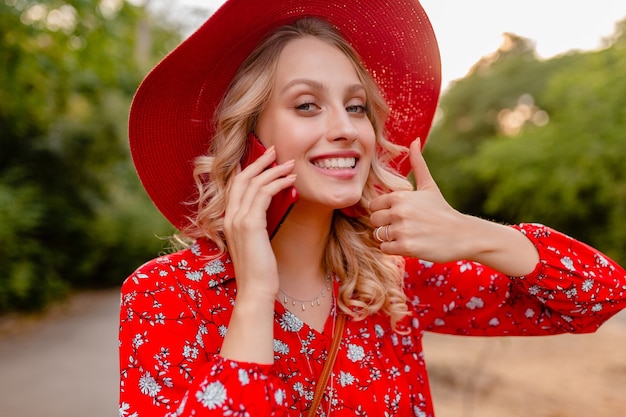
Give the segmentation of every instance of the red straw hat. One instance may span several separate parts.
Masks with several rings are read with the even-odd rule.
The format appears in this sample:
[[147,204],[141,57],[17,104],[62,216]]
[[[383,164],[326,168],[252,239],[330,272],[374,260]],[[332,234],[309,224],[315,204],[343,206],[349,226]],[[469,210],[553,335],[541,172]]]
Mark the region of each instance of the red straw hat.
[[[148,74],[137,91],[130,111],[129,128],[130,149],[139,177],[153,202],[166,218],[179,229],[188,225],[193,209],[185,203],[197,193],[192,174],[194,159],[207,151],[212,132],[214,111],[238,68],[259,42],[275,29],[303,17],[319,17],[332,23],[361,56],[363,63],[376,80],[391,110],[386,126],[388,140],[407,146],[415,139],[427,137],[437,104],[440,90],[440,56],[434,33],[427,17],[418,0],[229,0],[194,33],[169,54]],[[402,174],[408,174],[410,165],[407,159],[399,162],[398,169]]]

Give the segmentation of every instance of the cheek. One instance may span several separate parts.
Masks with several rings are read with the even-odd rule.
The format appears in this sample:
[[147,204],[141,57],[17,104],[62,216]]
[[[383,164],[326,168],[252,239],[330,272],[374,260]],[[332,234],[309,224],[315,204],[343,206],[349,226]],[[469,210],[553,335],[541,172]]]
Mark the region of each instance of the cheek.
[[373,129],[370,124],[369,128],[363,133],[362,140],[361,142],[365,153],[371,162],[376,149],[376,138],[375,133]]
[[294,160],[299,161],[306,152],[305,146],[306,142],[300,137],[294,134],[284,134],[287,132],[281,132],[280,136],[275,138],[272,144],[275,146],[277,157],[277,163],[283,163],[289,160]]
[[316,142],[318,137],[315,133],[315,129],[305,123],[284,123],[276,134],[276,137],[274,141],[279,161],[286,161],[290,159],[300,160]]
[[270,102],[266,109],[260,114],[255,127],[255,132],[265,147],[268,148],[275,145],[278,150],[280,139],[280,134],[284,131],[283,126],[284,124],[281,120],[281,115]]
[[257,125],[256,132],[262,142],[266,147],[275,146],[277,155],[277,160],[279,163],[292,159],[296,159],[303,151],[312,136],[312,131],[311,127],[301,121],[296,120],[289,115],[281,112],[273,112],[270,114],[265,114],[259,118]]

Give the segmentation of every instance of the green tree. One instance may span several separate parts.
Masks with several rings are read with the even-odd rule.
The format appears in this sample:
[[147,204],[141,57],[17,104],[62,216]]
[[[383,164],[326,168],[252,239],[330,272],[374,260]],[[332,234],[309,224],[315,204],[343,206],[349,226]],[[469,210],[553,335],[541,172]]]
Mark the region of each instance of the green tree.
[[149,29],[160,50],[152,48],[144,52],[145,60],[138,60],[138,29],[147,19],[145,10],[125,2],[84,0],[51,1],[4,0],[0,5],[0,145],[0,268],[0,311],[38,308],[75,286],[109,285],[120,282],[132,267],[158,250],[159,241],[151,242],[145,237],[169,230],[156,214],[138,184],[129,159],[126,141],[127,112],[133,94],[147,67],[179,40],[175,28],[166,26]]
[[626,136],[626,82],[623,76],[626,70],[625,36],[622,21],[607,47],[601,51],[569,54],[544,61],[536,59],[532,48],[519,47],[488,61],[483,61],[469,77],[458,82],[442,100],[444,116],[433,132],[427,151],[432,160],[433,172],[449,199],[461,210],[505,222],[538,221],[562,230],[599,248],[622,263],[626,260]]

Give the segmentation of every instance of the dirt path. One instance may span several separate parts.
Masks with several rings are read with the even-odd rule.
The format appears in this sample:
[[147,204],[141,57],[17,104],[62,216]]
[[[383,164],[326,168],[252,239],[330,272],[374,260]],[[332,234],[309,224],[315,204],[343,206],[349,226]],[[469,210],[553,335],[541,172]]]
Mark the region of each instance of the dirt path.
[[465,338],[430,334],[426,335],[424,345],[426,360],[430,374],[437,417],[626,417],[626,310],[604,324],[596,333],[583,335],[564,335],[545,337]]
[[55,307],[43,317],[0,320],[0,416],[23,417],[113,417],[118,415],[117,406],[118,384],[117,338],[119,299],[119,289],[99,292],[89,292],[76,295],[63,305]]
[[[590,335],[568,335],[538,338],[464,338],[428,334],[425,340],[425,352],[429,367],[437,417],[626,417],[626,310],[604,325],[597,333]],[[118,290],[80,293],[42,317],[20,320],[0,318],[0,416],[23,417],[118,417],[117,330],[119,298]]]

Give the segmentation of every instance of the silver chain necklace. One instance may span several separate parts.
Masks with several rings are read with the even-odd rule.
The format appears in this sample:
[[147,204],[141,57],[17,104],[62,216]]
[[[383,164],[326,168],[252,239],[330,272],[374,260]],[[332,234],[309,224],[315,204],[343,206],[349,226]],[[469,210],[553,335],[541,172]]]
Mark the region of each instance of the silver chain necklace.
[[290,302],[293,307],[300,303],[303,312],[308,304],[310,307],[321,306],[321,298],[325,298],[326,294],[332,292],[331,279],[331,275],[327,274],[324,287],[321,290],[316,297],[308,300],[303,300],[297,299],[288,295],[283,290],[279,288],[280,296],[279,294],[279,299],[286,307]]

